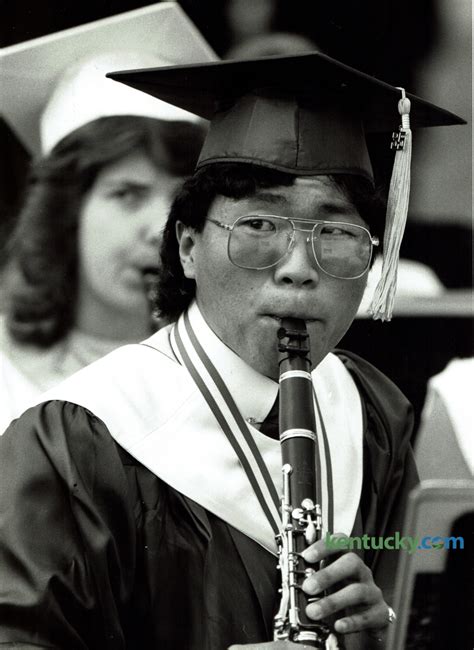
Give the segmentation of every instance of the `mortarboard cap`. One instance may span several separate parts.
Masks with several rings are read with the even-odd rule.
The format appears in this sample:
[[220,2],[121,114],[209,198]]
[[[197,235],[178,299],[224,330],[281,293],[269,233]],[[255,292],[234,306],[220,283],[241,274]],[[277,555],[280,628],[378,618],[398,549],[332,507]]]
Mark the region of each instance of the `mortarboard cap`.
[[[367,157],[364,132],[391,131],[398,128],[400,118],[396,107],[401,95],[399,89],[356,70],[319,52],[287,56],[273,56],[250,60],[212,62],[201,65],[190,65],[112,73],[108,76],[212,121],[198,166],[217,159],[251,161],[258,150],[255,164],[279,167],[287,172],[312,174],[337,173],[337,166],[344,173],[353,166],[353,155],[358,168],[360,159]],[[465,123],[460,117],[411,95],[407,95],[412,103],[412,128]],[[368,172],[365,162],[359,173],[365,177]],[[331,150],[334,145],[337,150],[335,162]],[[306,161],[301,165],[302,154]],[[228,144],[235,139],[235,146]],[[238,137],[232,134],[237,129]]]
[[158,102],[150,97],[114,83],[105,77],[106,72],[119,68],[170,65],[188,62],[201,62],[215,60],[216,56],[178,4],[174,2],[164,2],[89,23],[2,49],[0,53],[0,82],[2,90],[0,101],[0,112],[28,150],[34,154],[45,153],[51,150],[57,142],[80,126],[100,117],[115,115],[138,115],[168,120],[197,118],[168,103]]
[[348,66],[320,52],[286,56],[272,56],[250,60],[230,61],[113,73],[108,76],[209,120],[211,124],[197,167],[216,162],[245,162],[282,170],[296,175],[353,174],[374,180],[365,140],[365,133],[398,131],[394,142],[396,150],[394,168],[389,194],[384,242],[384,267],[372,308],[375,318],[390,319],[396,285],[398,255],[407,215],[410,180],[411,128],[463,124],[464,120],[450,112]]

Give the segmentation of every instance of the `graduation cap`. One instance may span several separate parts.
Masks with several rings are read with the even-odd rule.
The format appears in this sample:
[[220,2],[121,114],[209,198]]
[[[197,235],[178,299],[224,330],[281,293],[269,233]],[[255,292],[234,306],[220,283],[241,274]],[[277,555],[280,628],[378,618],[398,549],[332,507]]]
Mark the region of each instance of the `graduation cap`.
[[210,61],[217,59],[215,54],[177,3],[162,2],[4,48],[0,52],[0,112],[27,149],[34,155],[49,152],[57,142],[80,126],[100,117],[116,115],[137,115],[167,120],[197,120],[195,116],[165,102],[158,102],[150,97],[113,82],[105,77],[108,71],[119,68],[154,67],[182,63]]
[[288,56],[270,56],[251,60],[229,61],[112,73],[107,76],[212,121],[197,167],[220,162],[242,162],[265,166],[297,175],[354,174],[373,181],[373,174],[365,140],[365,133],[379,131],[395,132],[392,145],[396,150],[394,168],[389,194],[384,242],[384,265],[381,280],[375,294],[372,309],[374,318],[390,320],[396,286],[398,255],[407,215],[410,178],[411,128],[466,123],[452,113],[350,67],[320,52]]

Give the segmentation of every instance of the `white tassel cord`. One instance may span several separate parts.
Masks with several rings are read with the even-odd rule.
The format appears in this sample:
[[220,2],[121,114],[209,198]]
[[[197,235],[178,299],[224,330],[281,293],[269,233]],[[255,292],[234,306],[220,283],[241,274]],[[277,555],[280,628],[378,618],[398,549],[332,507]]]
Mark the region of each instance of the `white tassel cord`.
[[398,132],[393,134],[392,148],[396,148],[395,158],[389,190],[384,238],[383,264],[381,277],[375,290],[369,310],[372,314],[374,320],[379,319],[386,321],[391,320],[397,284],[398,261],[400,248],[405,228],[408,210],[410,190],[410,177],[412,146],[412,134],[410,126],[410,100],[406,98],[405,91],[401,87],[402,97],[398,104],[398,109],[402,119],[402,123]]

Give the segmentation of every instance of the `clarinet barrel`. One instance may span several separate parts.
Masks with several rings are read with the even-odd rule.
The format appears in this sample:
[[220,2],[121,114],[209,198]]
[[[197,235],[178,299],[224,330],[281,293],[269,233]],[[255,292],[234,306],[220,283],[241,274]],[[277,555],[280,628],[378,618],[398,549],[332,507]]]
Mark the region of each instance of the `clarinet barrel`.
[[282,320],[278,335],[280,374],[280,438],[282,458],[283,485],[282,508],[282,530],[277,539],[279,548],[279,566],[282,576],[281,602],[279,611],[275,617],[274,640],[284,639],[318,648],[326,648],[326,641],[330,636],[334,638],[328,625],[323,622],[310,620],[304,612],[309,600],[300,587],[305,578],[316,570],[311,566],[306,564],[300,554],[310,545],[322,537],[321,501],[316,473],[316,421],[314,409],[309,340],[305,322],[299,319],[286,318]]

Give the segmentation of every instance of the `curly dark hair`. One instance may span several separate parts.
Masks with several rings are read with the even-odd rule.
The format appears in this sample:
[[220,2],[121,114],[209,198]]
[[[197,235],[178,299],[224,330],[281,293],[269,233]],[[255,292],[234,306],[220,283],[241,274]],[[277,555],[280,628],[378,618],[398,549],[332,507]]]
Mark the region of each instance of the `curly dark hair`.
[[8,279],[6,287],[6,315],[8,331],[15,340],[47,347],[60,340],[74,324],[78,277],[78,251],[77,240],[80,209],[84,195],[91,187],[103,167],[138,149],[143,150],[155,165],[176,176],[189,176],[193,172],[205,134],[204,127],[194,123],[161,120],[135,116],[111,116],[97,119],[74,131],[58,143],[51,153],[32,166],[24,203],[17,220],[17,225],[7,246],[8,264]]
[[[293,184],[296,176],[269,168],[243,163],[217,163],[204,166],[185,182],[172,205],[163,236],[160,253],[161,263],[156,306],[160,316],[169,320],[176,320],[187,308],[195,295],[195,281],[185,277],[180,261],[178,244],[176,236],[176,223],[179,221],[200,233],[203,229],[207,215],[213,201],[218,195],[234,199],[241,199],[253,196],[258,189],[280,186],[289,186]],[[373,187],[370,182],[363,178],[355,175],[336,174],[328,177],[348,198],[368,225],[371,232],[382,240],[385,221],[385,211],[381,192]]]

